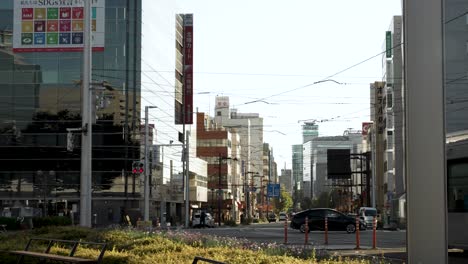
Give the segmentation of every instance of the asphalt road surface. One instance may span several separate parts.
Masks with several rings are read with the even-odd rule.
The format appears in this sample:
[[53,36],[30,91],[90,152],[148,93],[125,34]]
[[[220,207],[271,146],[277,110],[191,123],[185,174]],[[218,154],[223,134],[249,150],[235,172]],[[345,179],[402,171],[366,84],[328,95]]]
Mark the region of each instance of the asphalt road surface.
[[[349,234],[344,231],[328,231],[328,245],[325,245],[325,231],[313,231],[308,234],[308,244],[318,248],[326,249],[340,255],[355,256],[376,256],[380,257],[383,255],[393,263],[406,263],[406,230],[396,231],[376,230],[376,244],[377,250],[371,250],[372,246],[372,230],[359,231],[360,239],[360,248],[364,250],[355,250],[356,244],[356,233]],[[236,227],[229,227],[225,226],[212,228],[198,228],[186,230],[206,234],[210,234],[219,236],[243,238],[253,242],[262,243],[285,243],[285,238],[284,221],[277,223],[270,223],[254,224],[246,226],[240,225]],[[288,224],[287,231],[287,244],[296,245],[305,245],[305,234],[297,230],[291,229]],[[455,264],[468,263],[468,253],[449,252],[449,264]]]
[[[284,222],[276,223],[254,224],[247,226],[195,229],[190,230],[202,233],[224,236],[242,238],[261,243],[268,242],[284,243],[285,234],[284,229]],[[377,242],[377,247],[386,248],[402,248],[406,246],[406,232],[402,231],[393,231],[377,230],[376,234]],[[331,248],[352,248],[356,246],[356,233],[349,234],[345,231],[328,231],[328,246]],[[298,230],[292,229],[288,225],[287,232],[287,244],[305,244],[305,234]],[[314,245],[324,245],[325,239],[325,231],[311,231],[308,236],[308,243]],[[360,247],[372,247],[372,230],[360,231]]]

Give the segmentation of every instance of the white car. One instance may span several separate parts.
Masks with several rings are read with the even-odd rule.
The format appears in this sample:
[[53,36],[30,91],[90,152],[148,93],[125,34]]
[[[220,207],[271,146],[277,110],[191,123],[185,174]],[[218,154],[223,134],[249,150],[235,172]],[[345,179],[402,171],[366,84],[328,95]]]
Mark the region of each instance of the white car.
[[[201,212],[197,212],[193,214],[192,219],[192,227],[202,227],[200,223]],[[205,226],[208,227],[215,227],[214,219],[211,215],[210,213],[204,213],[206,214],[205,221]]]
[[280,212],[279,215],[279,221],[286,221],[288,218],[287,214],[284,212]]

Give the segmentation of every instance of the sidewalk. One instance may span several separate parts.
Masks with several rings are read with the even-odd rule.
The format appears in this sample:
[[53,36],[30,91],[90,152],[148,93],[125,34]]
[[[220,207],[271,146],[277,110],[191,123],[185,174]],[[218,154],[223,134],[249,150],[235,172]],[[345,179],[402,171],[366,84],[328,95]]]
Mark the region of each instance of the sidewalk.
[[389,261],[391,263],[406,263],[407,257],[406,248],[381,248],[373,249],[369,247],[361,247],[361,249],[355,249],[355,246],[343,246],[336,245],[332,246],[323,246],[330,256],[354,257],[373,258],[377,258],[383,260]]

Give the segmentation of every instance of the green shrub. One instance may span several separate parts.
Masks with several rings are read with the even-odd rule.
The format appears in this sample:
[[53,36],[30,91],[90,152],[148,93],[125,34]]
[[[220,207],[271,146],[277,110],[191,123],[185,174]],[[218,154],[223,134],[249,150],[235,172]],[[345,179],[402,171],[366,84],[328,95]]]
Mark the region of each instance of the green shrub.
[[252,224],[253,220],[253,218],[249,217],[248,218],[244,218],[242,222],[243,225],[248,225]]
[[[255,264],[275,264],[279,263],[298,264],[369,264],[378,262],[359,259],[351,259],[339,256],[331,259],[327,256],[317,255],[315,250],[311,250],[300,245],[293,248],[271,243],[261,245],[245,240],[225,237],[204,235],[197,233],[186,232],[182,231],[144,232],[136,230],[94,229],[80,227],[58,226],[53,226],[31,230],[26,230],[4,233],[0,233],[0,259],[2,264],[16,263],[16,256],[6,253],[10,250],[23,249],[30,237],[36,237],[39,233],[40,237],[100,242],[109,243],[101,264],[149,264],[158,263],[175,264],[192,263],[194,256],[198,256],[227,263],[236,264],[244,263]],[[79,246],[75,256],[95,260],[99,253],[99,249],[91,247]],[[50,251],[55,254],[59,253],[66,254],[69,250],[55,245]]]
[[226,226],[230,226],[234,227],[238,225],[237,224],[235,220],[229,219],[230,220],[225,220],[224,223]]
[[6,229],[9,230],[16,230],[20,229],[19,221],[18,223],[15,218],[7,217],[0,217],[0,224],[2,225],[6,225]]
[[67,217],[63,216],[50,216],[48,217],[35,217],[32,219],[34,228],[38,228],[48,226],[64,226],[71,225],[71,219]]

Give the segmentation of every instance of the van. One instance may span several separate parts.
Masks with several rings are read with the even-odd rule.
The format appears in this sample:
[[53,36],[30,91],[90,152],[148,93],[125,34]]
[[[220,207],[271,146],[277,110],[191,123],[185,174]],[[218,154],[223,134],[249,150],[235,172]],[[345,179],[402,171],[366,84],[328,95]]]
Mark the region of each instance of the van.
[[359,218],[365,222],[367,228],[369,229],[373,228],[373,220],[378,217],[377,210],[376,208],[372,207],[360,207],[358,210],[358,212]]

